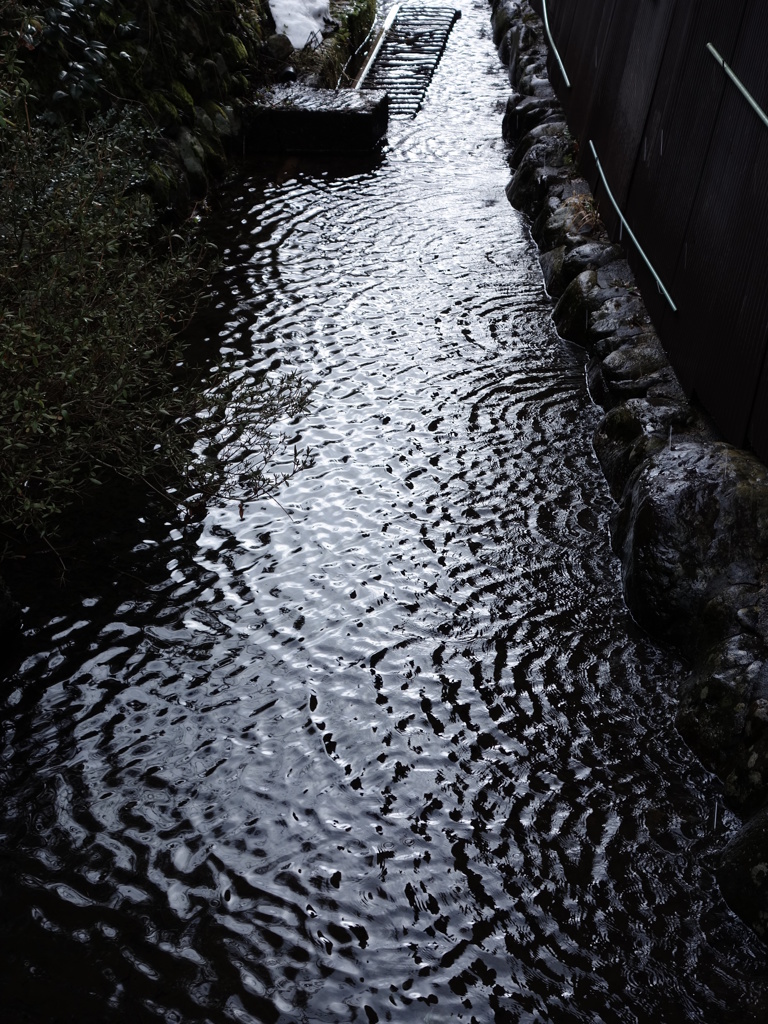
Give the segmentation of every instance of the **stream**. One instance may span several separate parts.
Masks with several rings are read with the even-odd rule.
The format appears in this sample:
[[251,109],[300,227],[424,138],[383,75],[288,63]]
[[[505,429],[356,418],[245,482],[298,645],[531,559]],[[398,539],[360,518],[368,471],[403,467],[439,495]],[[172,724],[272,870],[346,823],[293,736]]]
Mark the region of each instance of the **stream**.
[[224,254],[214,303],[194,326],[195,343],[237,371],[300,371],[316,387],[309,410],[285,429],[314,459],[273,501],[218,501],[193,530],[141,509],[103,515],[68,568],[68,587],[42,591],[31,570],[14,569],[27,608],[23,658],[0,694],[2,1018],[5,1024],[425,1022],[595,1024],[764,1021],[768,1008],[765,948],[725,907],[715,881],[716,856],[737,824],[722,803],[719,786],[687,749],[674,728],[675,692],[686,668],[637,629],[622,602],[619,566],[609,547],[613,505],[590,444],[599,414],[587,395],[582,352],[558,340],[527,226],[504,198],[509,172],[500,126],[509,87],[491,41],[488,3],[466,4],[418,116],[391,121],[387,146],[373,158],[284,159],[248,169],[223,192],[211,229]]

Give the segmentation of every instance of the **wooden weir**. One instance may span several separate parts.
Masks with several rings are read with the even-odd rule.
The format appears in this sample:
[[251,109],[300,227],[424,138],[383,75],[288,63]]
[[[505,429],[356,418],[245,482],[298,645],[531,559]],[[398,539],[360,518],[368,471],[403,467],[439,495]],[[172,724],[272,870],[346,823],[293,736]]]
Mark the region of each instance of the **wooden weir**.
[[300,84],[277,86],[262,92],[248,115],[245,135],[247,152],[345,151],[368,150],[379,144],[386,134],[389,116],[412,117],[417,113],[445,48],[451,30],[461,12],[454,8],[418,2],[398,5],[391,10],[372,46],[369,56],[352,88],[316,89]]

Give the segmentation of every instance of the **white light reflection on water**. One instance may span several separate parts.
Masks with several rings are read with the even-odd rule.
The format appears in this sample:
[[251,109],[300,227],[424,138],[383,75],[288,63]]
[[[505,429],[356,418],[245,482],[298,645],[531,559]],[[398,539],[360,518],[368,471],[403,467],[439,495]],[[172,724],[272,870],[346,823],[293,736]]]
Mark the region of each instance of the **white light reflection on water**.
[[219,234],[226,250],[219,309],[199,327],[234,365],[302,369],[317,385],[311,410],[290,429],[316,460],[274,503],[215,507],[197,533],[172,533],[150,518],[125,549],[114,535],[81,583],[91,605],[37,624],[35,645],[4,708],[5,794],[3,833],[10,861],[3,885],[5,936],[14,942],[5,970],[18,1020],[345,1021],[655,1022],[756,1020],[764,987],[761,948],[720,902],[711,871],[720,839],[708,829],[717,788],[679,742],[672,723],[674,687],[682,668],[638,634],[622,606],[607,530],[611,504],[589,446],[596,415],[585,392],[581,357],[556,340],[528,233],[503,198],[508,173],[499,129],[507,88],[489,38],[488,8],[478,3],[458,23],[424,109],[414,121],[394,124],[386,153],[366,166],[325,167],[293,159],[270,178],[254,176],[234,185]]

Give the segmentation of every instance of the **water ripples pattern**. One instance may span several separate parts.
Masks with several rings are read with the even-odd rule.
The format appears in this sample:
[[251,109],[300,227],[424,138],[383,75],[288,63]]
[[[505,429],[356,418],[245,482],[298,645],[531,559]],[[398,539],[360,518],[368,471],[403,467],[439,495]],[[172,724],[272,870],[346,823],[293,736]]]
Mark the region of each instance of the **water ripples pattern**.
[[414,121],[394,121],[382,156],[344,164],[290,159],[233,184],[217,228],[224,256],[216,306],[197,323],[198,341],[235,369],[300,369],[316,387],[311,409],[288,429],[315,459],[274,502],[215,506],[197,531],[168,530],[161,515],[95,536],[87,568],[72,568],[77,606],[28,612],[25,660],[2,694],[2,913],[4,1004],[8,1022],[402,1022],[662,1024],[760,1021],[767,1005],[764,949],[724,907],[713,876],[717,850],[734,821],[718,804],[719,788],[683,746],[673,727],[675,688],[685,668],[638,633],[625,610],[607,532],[612,506],[590,447],[596,416],[585,389],[582,356],[555,338],[532,243],[504,196],[507,171],[499,127],[507,88],[489,37],[487,5],[477,2],[456,25],[422,111]]

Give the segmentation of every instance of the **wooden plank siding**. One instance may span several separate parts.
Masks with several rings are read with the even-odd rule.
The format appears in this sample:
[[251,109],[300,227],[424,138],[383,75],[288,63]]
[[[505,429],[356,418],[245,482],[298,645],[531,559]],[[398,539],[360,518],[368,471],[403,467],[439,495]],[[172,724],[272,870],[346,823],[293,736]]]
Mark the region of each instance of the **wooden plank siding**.
[[[593,142],[614,198],[678,309],[673,311],[641,258],[626,239],[628,255],[662,342],[686,392],[698,399],[728,442],[752,446],[764,462],[768,460],[768,127],[707,48],[711,43],[756,102],[768,114],[768,4],[758,0],[638,0],[546,0],[550,27],[572,85],[567,89],[554,59],[550,61],[551,77],[582,155],[582,165],[610,234],[618,240],[621,223],[604,189],[588,145]],[[532,5],[541,13],[542,0]]]

